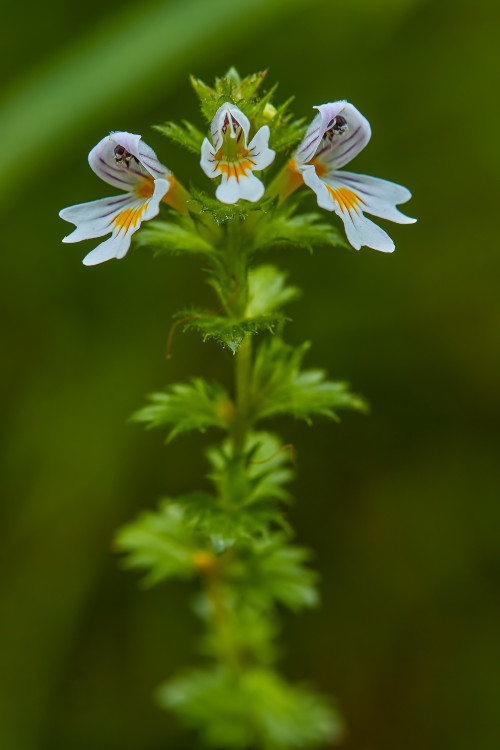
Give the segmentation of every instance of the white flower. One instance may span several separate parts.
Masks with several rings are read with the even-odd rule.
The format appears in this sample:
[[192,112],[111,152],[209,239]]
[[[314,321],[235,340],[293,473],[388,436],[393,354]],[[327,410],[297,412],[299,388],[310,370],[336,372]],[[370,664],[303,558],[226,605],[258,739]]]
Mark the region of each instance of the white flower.
[[113,258],[123,258],[129,249],[132,235],[138,230],[142,222],[157,216],[160,203],[175,181],[171,174],[158,160],[153,150],[143,142],[140,135],[123,132],[113,132],[98,143],[89,154],[89,163],[93,171],[106,182],[125,191],[123,194],[65,208],[59,213],[60,217],[76,226],[75,230],[62,241],[68,243],[104,236],[112,232],[111,237],[99,245],[84,258],[83,263],[88,266],[95,265]]
[[200,165],[209,178],[214,178],[222,174],[222,180],[216,191],[217,199],[224,203],[233,204],[242,198],[252,202],[258,201],[264,193],[264,184],[252,174],[269,166],[275,158],[275,151],[268,148],[270,131],[267,125],[260,128],[248,146],[247,142],[250,126],[248,118],[235,106],[227,102],[217,110],[211,125],[212,145],[206,137],[202,143]]
[[385,252],[392,252],[395,244],[386,232],[364,216],[364,212],[402,224],[416,222],[396,209],[396,205],[408,201],[412,194],[404,187],[382,179],[340,170],[343,166],[352,160],[367,144],[371,136],[370,124],[353,105],[345,101],[339,101],[315,107],[318,111],[288,167],[288,188],[284,190],[284,197],[298,186],[302,180],[316,193],[318,206],[334,212],[342,219],[349,242],[356,250],[364,245]]

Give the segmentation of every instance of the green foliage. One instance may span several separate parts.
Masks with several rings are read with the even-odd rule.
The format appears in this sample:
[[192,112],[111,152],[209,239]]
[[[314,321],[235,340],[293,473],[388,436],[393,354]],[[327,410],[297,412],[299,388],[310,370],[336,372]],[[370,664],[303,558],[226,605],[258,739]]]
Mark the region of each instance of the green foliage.
[[310,422],[313,416],[318,414],[338,421],[337,410],[342,409],[367,410],[366,402],[359,396],[352,394],[345,383],[328,381],[323,370],[301,370],[302,359],[309,348],[308,342],[296,348],[287,345],[278,337],[262,342],[256,356],[252,376],[252,382],[254,417],[257,420],[282,414],[289,414]]
[[235,414],[234,406],[224,388],[218,384],[210,384],[200,378],[193,378],[190,384],[176,384],[167,388],[165,392],[154,393],[149,396],[152,403],[136,412],[133,416],[134,420],[145,423],[148,428],[163,426],[169,426],[168,442],[178,435],[191,430],[199,430],[203,432],[210,427],[216,427],[227,430]]
[[153,127],[175,143],[183,147],[187,150],[199,156],[203,140],[205,136],[202,132],[187,120],[183,120],[181,125],[171,122],[167,122]]
[[235,68],[231,68],[226,75],[216,80],[214,88],[209,87],[202,81],[192,76],[191,83],[200,101],[201,111],[210,123],[218,108],[226,101],[230,101],[243,109],[253,102],[258,91],[265,77],[266,71],[250,75],[242,80]]
[[177,215],[169,221],[160,220],[149,222],[136,235],[136,245],[153,248],[157,254],[165,253],[172,254],[179,254],[183,253],[204,255],[214,260],[218,253],[208,240],[208,232],[205,238],[200,231],[200,227],[189,218]]
[[281,510],[271,503],[263,503],[256,506],[248,507],[227,506],[220,499],[205,493],[199,493],[180,500],[185,504],[186,520],[196,532],[211,548],[215,554],[219,554],[230,548],[243,542],[252,544],[257,541],[268,537],[271,529],[280,527],[288,531],[288,526]]
[[231,439],[225,440],[220,446],[210,448],[206,453],[211,466],[210,476],[224,507],[236,506],[253,509],[258,505],[267,505],[271,502],[290,502],[290,496],[284,485],[290,482],[294,475],[289,465],[291,459],[290,446],[285,445],[273,434],[262,432],[248,434],[243,456],[235,456]]
[[167,578],[174,577],[189,578],[195,573],[194,557],[197,547],[191,528],[185,521],[185,511],[184,506],[164,500],[158,512],[144,512],[136,521],[120,529],[114,541],[118,551],[127,555],[122,559],[126,568],[146,570],[147,574],[144,580],[144,585],[151,586]]
[[262,265],[249,271],[248,278],[248,292],[247,315],[251,317],[272,313],[278,308],[297,298],[300,294],[300,290],[296,287],[286,286],[287,273],[281,271],[273,265]]
[[272,146],[278,153],[290,149],[301,141],[305,134],[307,126],[304,118],[294,119],[292,114],[287,111],[293,101],[292,97],[278,107],[275,114],[268,122],[271,132],[270,142]]
[[[282,605],[295,611],[318,605],[317,575],[309,566],[310,551],[291,542],[293,534],[284,514],[284,504],[291,501],[287,486],[293,477],[294,448],[270,433],[253,431],[258,421],[287,413],[310,422],[315,415],[336,419],[339,409],[366,409],[366,403],[343,383],[329,381],[322,370],[301,368],[308,344],[294,348],[285,344],[279,336],[266,337],[253,355],[250,341],[239,351],[240,343],[259,332],[280,333],[285,321],[281,308],[298,297],[299,290],[287,283],[287,274],[271,264],[250,267],[256,252],[282,245],[306,247],[345,244],[335,229],[314,213],[299,213],[299,198],[279,204],[284,171],[271,185],[265,200],[227,205],[192,186],[185,216],[169,210],[169,220],[153,222],[141,230],[139,244],[150,245],[158,252],[202,254],[209,281],[221,303],[215,310],[192,309],[178,313],[176,326],[201,333],[203,341],[213,339],[236,354],[235,394],[230,396],[222,386],[196,378],[185,384],[175,384],[150,396],[150,402],[133,416],[148,427],[167,427],[168,440],[190,430],[222,429],[227,434],[219,445],[208,448],[210,492],[197,492],[162,501],[157,511],[143,514],[119,532],[116,543],[126,566],[146,571],[145,583],[151,585],[172,577],[197,578],[199,589],[193,606],[207,626],[200,648],[216,665],[188,673],[160,688],[159,701],[200,732],[203,740],[216,748],[278,750],[315,748],[336,738],[341,728],[332,706],[307,688],[288,684],[270,667],[276,662],[277,616]],[[265,124],[270,125],[272,149],[287,151],[304,135],[305,125],[290,114],[291,99],[276,109],[271,103],[277,87],[261,93],[265,72],[242,78],[233,67],[211,87],[192,77],[204,116],[210,123],[220,104],[228,100],[240,107],[250,120],[252,133]],[[186,121],[180,125],[166,123],[157,130],[198,156],[203,138],[202,132]]]
[[343,236],[331,225],[324,222],[319,214],[314,213],[291,215],[291,209],[279,212],[258,226],[254,242],[256,249],[268,249],[275,246],[286,245],[291,245],[305,248],[311,252],[315,246],[327,245],[335,247],[340,245],[347,246]]
[[262,331],[274,332],[278,324],[282,323],[286,319],[281,315],[276,313],[245,318],[231,318],[205,312],[193,310],[179,312],[178,316],[182,321],[183,331],[194,330],[199,332],[202,337],[203,341],[213,339],[223,346],[229,348],[235,354],[246,334],[253,335]]
[[311,558],[310,551],[298,546],[287,544],[283,535],[279,534],[262,540],[248,548],[227,568],[227,580],[235,584],[240,596],[245,600],[261,608],[268,608],[275,600],[296,611],[305,607],[315,607],[318,603],[318,594],[315,586],[317,574],[303,564]]
[[157,694],[160,705],[177,713],[187,725],[200,731],[203,739],[211,747],[236,749],[257,748],[264,750],[284,750],[316,747],[338,738],[343,728],[334,709],[325,699],[303,686],[290,685],[277,675],[275,671],[267,668],[251,668],[236,674],[222,666],[210,669],[191,671],[161,687]]

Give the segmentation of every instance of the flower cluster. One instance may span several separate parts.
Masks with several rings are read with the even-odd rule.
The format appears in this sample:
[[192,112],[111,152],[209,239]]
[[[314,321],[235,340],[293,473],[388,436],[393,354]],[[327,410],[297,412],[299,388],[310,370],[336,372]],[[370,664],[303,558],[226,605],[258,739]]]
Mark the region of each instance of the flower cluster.
[[[355,249],[365,246],[384,252],[392,252],[395,244],[386,232],[364,215],[370,215],[402,224],[416,221],[397,210],[396,206],[409,200],[412,194],[403,186],[381,179],[342,170],[366,145],[372,136],[369,121],[348,101],[338,101],[316,106],[317,113],[292,156],[268,187],[254,173],[267,169],[275,161],[276,151],[269,147],[272,131],[267,123],[257,127],[235,103],[226,100],[216,111],[210,126],[211,141],[205,137],[201,144],[201,168],[210,179],[222,178],[214,194],[219,202],[231,205],[241,200],[257,203],[265,196],[276,199],[277,207],[303,184],[314,191],[319,208],[336,213],[342,220],[348,240]],[[108,235],[112,235],[83,259],[84,265],[94,265],[113,258],[123,258],[129,249],[132,236],[144,222],[157,216],[162,202],[185,214],[195,210],[195,201],[138,135],[125,132],[113,132],[98,143],[89,154],[89,166],[104,181],[124,191],[122,195],[97,200],[62,209],[60,217],[77,227],[63,242],[73,242]],[[279,116],[270,104],[269,120]]]

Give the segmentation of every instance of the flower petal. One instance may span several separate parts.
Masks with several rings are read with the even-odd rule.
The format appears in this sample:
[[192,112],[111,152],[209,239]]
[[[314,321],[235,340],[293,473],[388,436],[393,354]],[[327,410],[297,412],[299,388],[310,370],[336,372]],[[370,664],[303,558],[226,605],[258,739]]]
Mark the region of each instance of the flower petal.
[[229,102],[225,102],[217,111],[211,123],[211,130],[212,140],[215,151],[219,149],[222,143],[223,133],[229,131],[230,137],[235,138],[237,134],[235,129],[238,125],[242,129],[244,136],[244,145],[246,147],[250,126],[249,120],[239,108]]
[[363,246],[367,246],[373,249],[383,252],[393,252],[395,248],[394,242],[386,232],[369,219],[363,215],[362,211],[341,211],[336,208],[335,211],[341,218],[343,222],[348,240],[353,247],[358,250]]
[[129,193],[118,196],[101,199],[68,207],[60,211],[59,216],[66,221],[75,224],[76,229],[62,240],[65,243],[72,243],[87,239],[103,236],[112,231],[112,226],[115,216],[135,201],[135,196]]
[[318,177],[314,165],[297,165],[297,169],[302,175],[305,184],[309,186],[316,194],[318,206],[332,212],[336,206],[331,193],[328,189],[324,181]]
[[257,202],[263,196],[265,188],[263,182],[253,175],[249,170],[246,175],[239,178],[239,198],[247,200],[251,202]]
[[250,157],[255,164],[252,171],[259,171],[269,166],[274,160],[276,152],[268,147],[270,132],[269,126],[265,125],[258,130],[248,147]]
[[325,131],[323,139],[314,157],[315,161],[324,164],[330,169],[338,169],[350,161],[363,149],[370,139],[371,135],[371,129],[368,120],[351,104],[343,101],[343,106],[337,114],[336,119],[332,126]]
[[240,197],[239,184],[235,176],[228,177],[227,174],[223,174],[221,182],[216,190],[216,198],[223,203],[230,204],[236,203]]
[[295,157],[296,162],[304,164],[313,160],[322,163],[330,169],[337,169],[349,162],[363,149],[370,139],[371,135],[371,129],[368,121],[353,105],[345,101],[339,101],[316,107],[319,113],[314,119],[310,126],[302,143],[297,150]]
[[88,158],[92,170],[107,183],[124,190],[128,190],[141,182],[147,176],[167,178],[171,174],[158,160],[153,150],[143,142],[140,135],[121,131],[112,133],[101,140],[91,151]]
[[364,212],[402,224],[409,224],[417,221],[405,215],[396,208],[397,204],[404,203],[411,198],[411,192],[404,187],[389,181],[365,175],[361,175],[343,171],[336,171],[329,180],[325,175],[326,182],[333,186],[344,187],[354,192],[361,198],[363,203],[362,208]]
[[320,145],[329,123],[339,114],[346,102],[344,101],[339,101],[312,107],[318,110],[318,114],[314,118],[306,132],[304,138],[295,153],[295,159],[298,164],[304,164],[312,160]]
[[63,240],[63,242],[73,242],[102,236],[112,231],[112,236],[89,253],[83,260],[84,265],[94,265],[113,258],[122,258],[128,250],[132,236],[139,228],[142,222],[150,219],[158,214],[160,202],[169,189],[169,181],[164,179],[156,179],[154,183],[154,192],[148,199],[141,198],[135,193],[128,193],[115,199],[111,198],[104,199],[63,209],[60,214],[65,219],[78,225],[75,231]]
[[218,163],[215,159],[215,150],[206,137],[202,143],[200,164],[203,170],[208,177],[213,178],[220,174],[220,171],[218,167]]

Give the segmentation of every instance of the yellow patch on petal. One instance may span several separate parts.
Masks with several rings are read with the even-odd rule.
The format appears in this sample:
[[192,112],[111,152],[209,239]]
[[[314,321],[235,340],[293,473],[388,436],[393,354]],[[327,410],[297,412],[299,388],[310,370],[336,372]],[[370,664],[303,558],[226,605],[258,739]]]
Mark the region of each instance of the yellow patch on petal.
[[321,178],[322,177],[327,173],[328,169],[323,163],[319,162],[313,160],[312,164],[314,165],[317,176]]
[[221,174],[226,174],[228,179],[234,176],[238,182],[240,177],[245,176],[246,172],[255,166],[255,162],[250,158],[248,150],[242,145],[241,140],[242,131],[236,139],[225,139],[222,145],[214,155],[215,164]]
[[152,177],[146,176],[137,186],[135,189],[137,195],[142,198],[149,198],[153,195],[155,187],[154,181]]
[[337,203],[342,212],[354,210],[356,212],[361,203],[363,203],[362,199],[355,193],[349,189],[345,188],[333,188],[325,183],[329,192]]
[[219,162],[217,166],[222,174],[226,174],[228,179],[233,176],[234,176],[239,183],[239,177],[245,176],[247,170],[255,166],[255,162],[250,159],[245,159],[238,162]]
[[114,228],[119,228],[120,231],[124,230],[125,234],[130,227],[135,228],[149,204],[147,200],[143,205],[137,208],[132,208],[126,209],[118,214],[113,221]]

